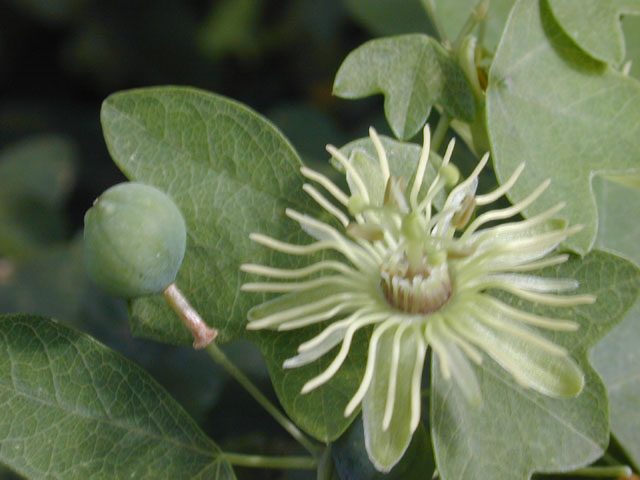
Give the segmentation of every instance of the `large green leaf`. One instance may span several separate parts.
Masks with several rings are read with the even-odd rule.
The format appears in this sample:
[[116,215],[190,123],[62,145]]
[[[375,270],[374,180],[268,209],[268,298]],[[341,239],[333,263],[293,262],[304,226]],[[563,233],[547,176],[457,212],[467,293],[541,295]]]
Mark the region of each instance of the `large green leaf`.
[[[479,4],[479,0],[423,0],[423,2],[429,1],[433,1],[436,7],[435,13],[449,41],[453,42],[457,37],[475,7]],[[482,44],[489,49],[493,51],[496,47],[501,37],[506,20],[515,0],[491,0],[489,3],[489,9],[485,20],[479,28],[482,30],[476,33],[482,36]]]
[[593,350],[591,356],[592,363],[602,377],[608,392],[610,403],[610,417],[611,431],[634,464],[636,469],[640,469],[640,419],[638,413],[638,401],[640,397],[640,348],[640,302],[637,302],[633,308],[629,311],[623,322],[605,337]]
[[[635,213],[640,211],[640,188],[620,183],[620,179],[615,177],[598,175],[593,178],[592,186],[598,209],[598,229],[595,247],[601,250],[608,251],[624,257],[640,265],[640,224]],[[625,181],[635,177],[622,177]]]
[[203,434],[177,403],[147,374],[134,364],[85,335],[42,317],[22,315],[0,316],[0,395],[2,406],[0,410],[0,461],[29,478],[165,478],[234,479],[234,474],[217,446]]
[[313,326],[305,329],[288,332],[275,332],[266,330],[255,332],[254,340],[258,343],[265,357],[273,385],[279,399],[287,414],[295,421],[297,425],[316,438],[324,442],[330,442],[340,437],[360,411],[356,410],[350,417],[343,416],[347,404],[355,392],[363,376],[368,344],[368,336],[363,333],[356,335],[352,343],[349,355],[339,370],[328,383],[304,395],[300,393],[304,384],[312,378],[320,374],[328,367],[334,356],[330,353],[312,363],[299,368],[283,369],[283,361],[298,355],[297,347],[322,331],[322,326]]
[[594,243],[597,229],[596,205],[591,190],[591,177],[596,172],[631,172],[640,170],[640,134],[640,83],[609,68],[585,55],[563,32],[551,15],[546,2],[539,0],[519,0],[513,10],[491,68],[486,102],[488,129],[498,179],[503,182],[523,160],[527,162],[527,167],[522,177],[510,191],[510,198],[514,203],[524,199],[532,190],[550,176],[553,182],[543,197],[524,211],[527,216],[534,215],[561,201],[568,206],[559,214],[574,224],[585,224],[584,230],[567,241],[569,247],[582,254],[587,253]]
[[570,38],[586,52],[594,58],[616,66],[620,65],[625,57],[625,45],[620,16],[624,14],[640,14],[640,0],[547,0],[556,19]]
[[[290,144],[272,124],[243,105],[220,96],[190,88],[159,87],[117,93],[105,100],[102,110],[102,122],[107,145],[115,162],[130,179],[153,185],[167,192],[180,208],[186,220],[188,233],[187,250],[177,283],[207,322],[220,330],[219,341],[225,341],[245,335],[246,314],[249,308],[265,299],[262,294],[239,294],[239,288],[245,279],[238,269],[245,262],[294,266],[295,258],[277,255],[249,240],[250,232],[259,232],[287,241],[296,241],[301,234],[291,221],[283,221],[286,206],[313,213],[313,207],[301,190],[300,160]],[[133,332],[137,335],[175,343],[188,343],[189,334],[160,296],[134,300],[131,308]]]
[[[108,146],[115,161],[130,178],[157,186],[170,194],[182,210],[188,227],[187,252],[177,282],[204,318],[221,331],[222,341],[249,335],[245,330],[247,310],[266,299],[262,294],[238,292],[244,280],[238,270],[239,265],[247,262],[295,268],[297,259],[274,253],[249,241],[249,233],[258,232],[295,243],[308,242],[304,233],[283,215],[288,206],[313,215],[315,207],[302,193],[302,178],[299,173],[300,161],[290,145],[271,124],[244,106],[213,94],[186,88],[165,87],[119,93],[106,99],[102,115]],[[352,358],[326,388],[301,396],[300,389],[305,382],[325,368],[330,358],[299,369],[283,370],[282,361],[295,355],[297,346],[311,336],[312,328],[288,333],[252,332],[250,338],[258,344],[266,358],[274,387],[286,411],[300,426],[319,439],[329,441],[338,437],[354,418],[344,418],[344,407],[355,390],[362,371],[361,361],[352,360],[364,356],[364,345]],[[131,310],[134,333],[170,342],[189,342],[189,336],[160,296],[134,300]]]
[[[638,398],[640,398],[640,378],[637,374],[640,370],[640,303],[637,304],[628,312],[623,322],[611,332],[594,348],[591,356],[593,364],[602,377],[607,388],[610,402],[611,431],[638,468],[640,466],[640,417],[638,413]],[[640,226],[635,215],[631,212],[640,212],[640,194],[637,188],[619,182],[633,183],[634,178],[595,176],[593,183],[594,191],[598,204],[599,223],[596,244],[598,248],[613,252],[629,259],[640,265]]]
[[334,94],[349,99],[360,98],[380,93],[385,95],[384,109],[387,119],[394,133],[398,138],[405,139],[411,138],[422,128],[434,104],[440,104],[445,112],[456,118],[472,121],[475,115],[475,105],[472,90],[465,75],[457,64],[436,40],[423,34],[411,34],[369,41],[351,52],[344,61],[337,73],[334,84]]
[[587,360],[588,350],[621,319],[636,299],[640,288],[640,270],[629,262],[611,254],[595,251],[583,259],[574,258],[561,266],[542,270],[544,276],[560,278],[574,278],[580,282],[580,292],[595,294],[598,300],[592,305],[570,308],[541,307],[502,296],[504,300],[521,309],[552,317],[573,320],[581,326],[577,332],[548,335],[550,339],[566,348],[579,363],[586,375],[586,385],[581,394],[572,399],[554,399],[521,387],[501,368],[487,357],[476,370],[484,401],[481,406],[471,407],[457,386],[442,378],[436,360],[433,367],[431,422],[438,468],[444,480],[460,480],[484,478],[495,480],[511,480],[528,479],[534,471],[568,471],[592,462],[602,454],[608,443],[608,403],[605,387]]

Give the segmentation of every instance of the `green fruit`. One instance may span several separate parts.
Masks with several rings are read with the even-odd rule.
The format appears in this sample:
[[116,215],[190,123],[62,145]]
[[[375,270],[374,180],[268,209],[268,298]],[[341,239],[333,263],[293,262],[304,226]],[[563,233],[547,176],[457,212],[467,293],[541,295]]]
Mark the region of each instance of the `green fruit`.
[[101,195],[85,215],[84,239],[85,243],[84,259],[86,269],[91,279],[109,294],[126,298],[132,298],[161,292],[174,281],[183,259],[186,243],[186,227],[182,214],[170,197],[156,188],[138,183],[122,183],[110,188]]

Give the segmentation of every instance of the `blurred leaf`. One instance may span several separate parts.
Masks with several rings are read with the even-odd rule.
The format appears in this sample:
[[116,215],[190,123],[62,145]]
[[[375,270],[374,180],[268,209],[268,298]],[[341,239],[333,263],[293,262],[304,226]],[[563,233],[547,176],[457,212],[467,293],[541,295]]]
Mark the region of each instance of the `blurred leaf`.
[[348,55],[338,70],[334,83],[334,95],[350,99],[360,98],[376,94],[384,94],[385,98],[384,106],[387,119],[394,133],[398,138],[405,139],[413,137],[424,125],[433,105],[437,103],[451,116],[471,121],[475,115],[475,105],[472,91],[464,74],[455,62],[436,40],[420,33],[369,41],[357,48]]
[[78,315],[85,292],[86,278],[82,264],[82,246],[79,238],[73,243],[44,250],[25,261],[9,259],[0,260],[0,313],[25,312],[50,316],[59,320],[68,321],[73,319]]
[[[102,122],[108,148],[116,163],[130,179],[153,185],[167,192],[180,208],[186,220],[188,233],[187,251],[177,282],[195,307],[211,325],[221,330],[220,340],[225,341],[245,336],[246,313],[250,307],[263,301],[264,295],[238,294],[244,278],[238,269],[241,263],[248,262],[292,266],[295,260],[286,255],[277,255],[249,240],[250,232],[259,232],[287,241],[295,241],[303,236],[297,229],[291,229],[292,222],[282,222],[286,206],[306,210],[315,208],[301,190],[300,160],[290,144],[269,122],[243,105],[216,95],[189,88],[159,87],[122,92],[112,95],[102,105]],[[189,343],[189,334],[160,296],[135,299],[131,306],[132,328],[135,334],[171,343]]]
[[428,33],[432,31],[429,19],[419,0],[341,0],[354,18],[376,36],[387,36],[419,32]]
[[176,402],[147,374],[134,364],[90,338],[71,329],[41,317],[22,315],[7,315],[0,318],[0,365],[0,388],[3,400],[0,459],[15,470],[32,478],[56,477],[75,478],[235,478],[229,464],[225,462],[218,447],[202,433]]
[[[449,41],[453,42],[456,38],[474,9],[478,4],[480,0],[421,0],[424,1],[433,1],[435,4],[435,13],[445,32]],[[486,20],[477,27],[476,31],[481,30],[475,34],[482,36],[482,45],[491,51],[494,51],[499,42],[510,11],[516,0],[491,0],[489,4],[489,8]]]
[[387,474],[382,474],[375,469],[368,457],[365,448],[362,418],[358,417],[344,434],[332,446],[332,452],[336,467],[341,480],[424,480],[432,478],[435,466],[430,439],[423,424],[419,425],[406,452],[398,464]]
[[63,137],[52,135],[42,135],[31,137],[3,149],[0,153],[0,199],[11,196],[32,198],[50,204],[59,205],[67,198],[75,179],[75,161],[76,153],[75,148],[71,141]]
[[64,237],[65,223],[59,209],[66,199],[75,180],[75,147],[71,142],[63,137],[52,135],[41,135],[31,137],[4,148],[0,153],[0,256],[22,257],[31,255],[41,246],[59,241]]
[[628,261],[607,253],[593,251],[583,259],[574,258],[563,265],[542,270],[544,277],[574,278],[580,282],[580,292],[595,294],[598,300],[592,305],[569,308],[542,307],[502,295],[502,299],[523,310],[555,318],[565,318],[578,322],[581,328],[575,333],[559,332],[548,335],[552,341],[565,347],[580,364],[586,375],[586,385],[580,395],[571,399],[554,399],[519,386],[510,375],[489,358],[484,358],[481,366],[475,368],[483,396],[483,404],[477,407],[471,407],[459,388],[442,378],[437,360],[433,362],[431,409],[432,435],[438,468],[443,480],[491,479],[496,480],[513,480],[528,479],[534,471],[567,471],[589,464],[601,456],[609,441],[607,397],[605,387],[587,360],[588,350],[606,333],[622,319],[637,297],[640,290],[640,270]]
[[260,44],[256,30],[264,0],[224,0],[213,3],[214,7],[197,34],[197,41],[200,48],[205,54],[215,59],[226,54],[236,54],[240,56],[254,56],[259,52]]
[[634,213],[640,212],[640,190],[629,185],[629,181],[637,180],[637,177],[624,177],[620,179],[608,176],[598,175],[593,177],[592,185],[594,197],[598,208],[598,230],[595,244],[596,248],[614,253],[624,257],[640,265],[640,226],[637,217]]
[[71,21],[80,9],[88,0],[8,0],[11,4],[30,14],[47,24],[51,24],[55,25]]
[[640,343],[640,302],[637,302],[625,317],[624,321],[605,337],[593,350],[591,354],[591,361],[602,378],[607,389],[610,403],[610,417],[611,431],[634,464],[636,469],[640,469],[640,417],[638,413],[638,400],[640,396],[640,351],[637,347]]
[[525,209],[525,216],[532,216],[559,202],[566,202],[567,206],[559,215],[574,224],[584,224],[585,228],[566,242],[567,246],[581,254],[588,252],[595,241],[597,226],[596,206],[591,189],[591,176],[596,172],[630,174],[639,170],[640,137],[637,133],[640,122],[640,83],[608,68],[584,54],[562,31],[552,17],[544,1],[520,0],[515,6],[491,68],[487,93],[487,121],[497,178],[502,184],[522,161],[528,162],[524,174],[508,194],[513,203],[521,201],[550,176],[553,182],[545,194],[530,208]]
[[625,45],[620,16],[624,14],[640,14],[640,0],[547,0],[555,18],[565,32],[578,46],[595,59],[617,66],[621,64],[625,57]]

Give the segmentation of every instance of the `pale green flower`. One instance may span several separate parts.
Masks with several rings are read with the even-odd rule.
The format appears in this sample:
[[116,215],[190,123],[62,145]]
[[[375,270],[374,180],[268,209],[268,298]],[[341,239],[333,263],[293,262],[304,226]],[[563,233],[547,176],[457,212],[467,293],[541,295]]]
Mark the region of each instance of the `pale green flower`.
[[286,213],[317,241],[307,245],[292,245],[254,232],[251,239],[273,250],[293,255],[311,255],[324,250],[338,251],[342,260],[323,260],[301,269],[291,270],[251,264],[242,265],[242,270],[279,281],[243,284],[243,290],[287,293],[266,307],[251,311],[249,329],[291,330],[322,322],[327,326],[320,334],[299,346],[297,355],[284,362],[284,368],[295,368],[312,362],[341,345],[328,368],[303,386],[303,394],[320,387],[337,372],[348,355],[355,332],[372,325],[365,374],[344,412],[347,417],[362,404],[366,448],[373,463],[381,471],[389,471],[402,456],[421,418],[421,380],[428,346],[438,358],[443,378],[452,379],[473,405],[481,402],[481,392],[470,361],[480,364],[485,353],[507,370],[520,385],[554,397],[570,397],[580,393],[585,376],[566,350],[540,335],[535,328],[571,331],[579,327],[574,322],[534,315],[511,307],[487,292],[499,289],[528,301],[546,305],[570,307],[595,301],[591,295],[559,296],[555,293],[577,288],[575,280],[538,277],[527,272],[567,261],[568,255],[549,255],[564,239],[580,230],[551,218],[564,206],[560,204],[527,220],[505,223],[481,229],[487,223],[507,219],[520,213],[540,196],[550,182],[543,183],[524,200],[508,208],[488,211],[469,221],[476,207],[490,204],[504,195],[515,183],[524,168],[523,163],[504,184],[489,194],[475,195],[478,176],[489,159],[486,154],[470,177],[459,183],[458,170],[449,162],[454,146],[450,143],[435,178],[426,182],[429,153],[429,129],[425,128],[424,145],[411,179],[392,177],[384,148],[373,128],[369,132],[379,158],[375,159],[356,149],[348,159],[333,146],[326,147],[346,173],[350,196],[323,175],[304,167],[301,174],[333,196],[331,201],[314,186],[306,183],[303,189],[343,226],[343,230],[288,208]]

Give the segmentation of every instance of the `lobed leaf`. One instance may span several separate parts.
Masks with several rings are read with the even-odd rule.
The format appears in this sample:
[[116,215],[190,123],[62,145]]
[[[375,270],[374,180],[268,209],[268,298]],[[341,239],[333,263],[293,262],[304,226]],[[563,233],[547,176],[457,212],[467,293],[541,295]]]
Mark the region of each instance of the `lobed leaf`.
[[640,15],[640,0],[547,0],[555,18],[569,37],[588,54],[596,59],[614,66],[620,65],[625,58],[625,43],[621,22],[621,15],[629,14]]
[[595,304],[570,309],[544,307],[501,294],[501,299],[521,309],[546,316],[573,320],[581,326],[578,331],[546,335],[554,342],[566,348],[586,374],[586,385],[577,397],[569,399],[551,398],[522,387],[496,363],[485,357],[481,366],[474,366],[483,396],[482,406],[471,407],[458,387],[443,379],[436,358],[432,366],[432,387],[431,408],[432,436],[438,467],[443,480],[489,478],[493,480],[528,480],[534,472],[570,471],[595,461],[606,449],[609,440],[607,392],[601,380],[588,362],[587,355],[590,348],[620,321],[637,298],[640,287],[640,270],[629,262],[611,254],[594,251],[582,260],[575,258],[560,266],[542,270],[543,276],[557,278],[574,278],[580,282],[580,293],[590,293],[598,296]]
[[527,169],[508,195],[514,203],[523,199],[536,187],[551,176],[552,184],[542,197],[524,212],[526,216],[534,215],[559,202],[566,202],[567,206],[559,215],[573,224],[583,224],[585,228],[566,242],[567,246],[581,254],[588,252],[594,244],[597,228],[596,207],[591,184],[595,173],[630,174],[640,171],[640,137],[637,133],[640,126],[640,83],[593,60],[581,51],[554,20],[544,0],[519,0],[514,7],[490,71],[486,102],[488,130],[497,178],[502,183],[523,160],[527,162]]
[[376,94],[384,94],[385,98],[384,106],[385,114],[393,132],[398,138],[407,139],[412,137],[422,128],[434,104],[441,105],[444,111],[455,118],[471,121],[475,118],[475,105],[472,90],[465,75],[457,64],[437,41],[423,34],[410,34],[369,41],[348,54],[338,71],[334,83],[334,95],[349,99],[360,98]]

